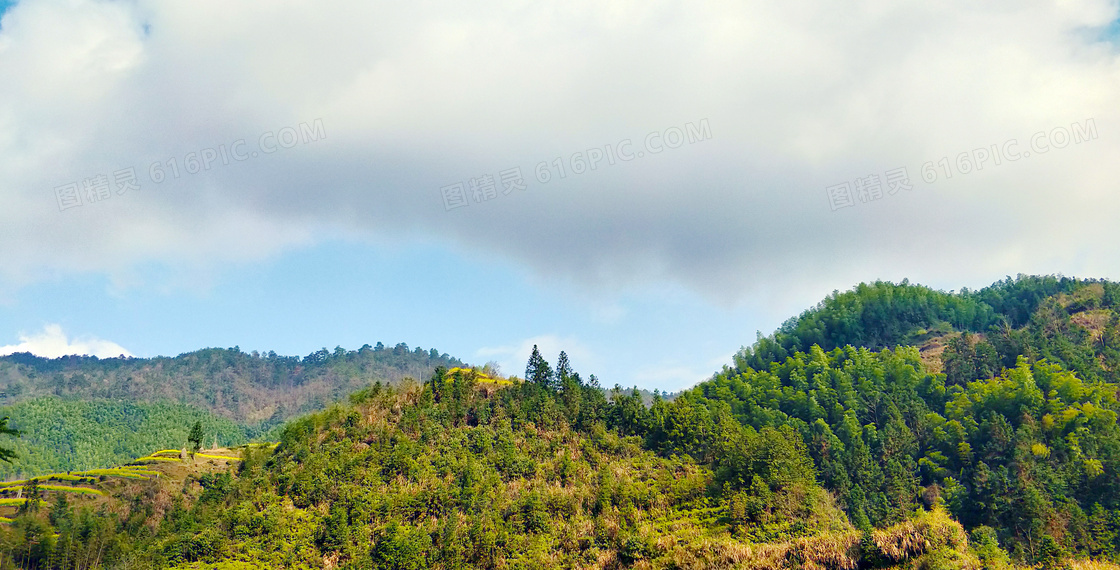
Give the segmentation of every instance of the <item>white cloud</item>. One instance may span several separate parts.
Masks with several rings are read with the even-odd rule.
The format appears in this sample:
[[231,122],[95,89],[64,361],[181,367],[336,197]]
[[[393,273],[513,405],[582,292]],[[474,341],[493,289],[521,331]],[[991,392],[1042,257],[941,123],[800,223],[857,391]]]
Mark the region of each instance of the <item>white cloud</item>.
[[[6,13],[0,33],[0,227],[0,276],[13,286],[72,271],[121,275],[149,261],[187,268],[253,260],[342,234],[376,240],[430,239],[515,260],[545,279],[600,290],[658,281],[679,284],[721,301],[787,307],[876,276],[957,287],[987,284],[1005,273],[1058,271],[1120,276],[1120,229],[1110,218],[1120,204],[1114,181],[1120,178],[1120,60],[1115,46],[1096,37],[1118,15],[1114,0],[909,3],[808,1],[739,3],[664,1],[353,3],[198,2],[23,0]],[[920,166],[1016,138],[1024,150],[1032,133],[1092,118],[1100,138],[925,185]],[[709,119],[712,139],[575,175],[572,154],[629,137],[640,151],[644,134]],[[242,138],[253,152],[260,134],[322,118],[327,138],[190,174],[186,157]],[[824,187],[906,166],[916,189],[836,212],[830,211]],[[529,178],[529,189],[447,213],[438,188],[516,166]],[[142,189],[59,212],[53,188],[128,167],[136,168]],[[172,157],[181,176],[156,185],[148,177],[152,163],[170,174]],[[554,177],[547,185],[535,181],[534,166],[543,161]],[[561,156],[567,171],[562,179],[554,161]]]
[[53,358],[69,355],[90,355],[102,358],[109,358],[121,356],[133,356],[130,352],[113,342],[92,337],[75,338],[69,339],[59,324],[46,324],[42,332],[35,334],[20,333],[18,337],[20,342],[14,345],[0,346],[0,356],[20,352],[29,352],[40,357]]

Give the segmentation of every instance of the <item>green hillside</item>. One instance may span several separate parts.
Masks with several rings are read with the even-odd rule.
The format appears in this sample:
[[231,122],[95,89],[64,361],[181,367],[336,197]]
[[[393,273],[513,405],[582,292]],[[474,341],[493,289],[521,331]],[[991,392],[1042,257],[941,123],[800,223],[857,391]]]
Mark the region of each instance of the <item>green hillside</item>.
[[[1047,276],[1021,276],[1010,278],[975,292],[964,289],[958,293],[947,293],[904,281],[899,284],[879,281],[860,285],[850,291],[833,293],[813,308],[786,322],[773,334],[740,351],[735,360],[739,368],[765,369],[771,362],[779,362],[795,352],[807,352],[814,344],[828,350],[849,345],[874,350],[918,343],[932,335],[954,332],[987,332],[993,329],[1007,331],[1038,323],[1040,307],[1068,300],[1070,292],[1078,292],[1086,298],[1074,306],[1074,311],[1100,307],[1110,308],[1120,301],[1120,285],[1106,281]],[[1009,346],[1005,356],[1014,364],[1016,347]],[[1041,319],[1061,316],[1042,314]]]
[[[0,488],[0,514],[11,520],[0,533],[0,564],[32,568],[640,568],[647,569],[722,568],[807,570],[1036,568],[1115,569],[1120,557],[1120,423],[1120,286],[1104,281],[1019,276],[978,291],[946,293],[907,283],[872,283],[830,297],[737,355],[734,365],[671,400],[634,391],[602,390],[592,375],[585,382],[561,354],[554,367],[534,351],[522,381],[467,367],[436,367],[423,381],[369,382],[342,403],[286,423],[275,448],[244,447],[240,462],[201,454],[182,464],[173,450],[143,458],[144,468],[161,476],[63,474],[32,489],[29,482]],[[60,399],[27,402],[59,414],[99,418],[183,437],[189,414],[164,423],[128,406],[92,413]],[[182,365],[180,378],[206,377],[199,363],[221,356],[242,364],[269,358],[222,351]],[[319,383],[337,367],[359,365],[368,354],[341,352],[312,377]],[[167,445],[138,437],[120,440],[153,448]],[[204,430],[208,437],[230,426],[212,420]],[[55,507],[56,495],[75,495],[75,502]],[[50,437],[51,423],[43,421],[36,437]],[[45,494],[41,509],[26,497]],[[83,492],[58,488],[66,485],[91,487]]]
[[352,351],[323,349],[302,358],[243,352],[238,349],[206,349],[168,358],[127,358],[67,357],[47,359],[24,353],[0,357],[0,417],[10,416],[12,426],[24,435],[10,445],[18,455],[11,463],[0,462],[0,479],[60,471],[112,466],[155,448],[182,446],[189,427],[198,420],[226,446],[257,439],[281,427],[286,419],[321,409],[374,382],[396,383],[406,378],[427,378],[437,366],[457,366],[463,363],[447,355],[402,344],[390,348],[379,345]]
[[182,404],[94,400],[90,401],[64,400],[57,397],[42,397],[9,406],[0,407],[0,417],[10,416],[10,426],[21,431],[21,437],[2,444],[18,454],[11,462],[0,462],[0,480],[71,470],[83,470],[118,465],[156,449],[180,447],[186,443],[189,428],[196,422],[201,422],[212,443],[215,436],[221,445],[240,445],[254,438],[259,434],[226,418]]
[[363,568],[822,568],[851,569],[866,565],[979,568],[980,561],[962,528],[941,509],[917,512],[900,523],[867,534],[851,526],[830,495],[817,484],[806,451],[785,431],[744,427],[733,421],[721,425],[721,449],[709,458],[655,452],[619,428],[637,397],[606,401],[600,391],[562,373],[554,384],[526,383],[505,387],[479,382],[470,371],[447,376],[441,370],[428,383],[397,388],[376,385],[355,395],[350,403],[289,423],[278,447],[241,449],[241,462],[222,459],[226,452],[203,452],[185,464],[165,453],[145,460],[143,480],[125,468],[102,480],[22,483],[23,498],[0,500],[11,521],[0,533],[0,557],[26,568]]
[[751,426],[788,426],[798,431],[809,450],[822,483],[837,496],[854,523],[863,527],[891,523],[915,505],[944,501],[953,515],[970,529],[993,534],[1018,560],[1033,561],[1049,552],[1111,557],[1120,552],[1120,437],[1117,426],[1120,361],[1120,285],[1105,281],[1021,276],[975,292],[945,293],[914,285],[877,282],[834,295],[737,355],[734,365],[677,399],[707,409],[729,408],[737,419]]

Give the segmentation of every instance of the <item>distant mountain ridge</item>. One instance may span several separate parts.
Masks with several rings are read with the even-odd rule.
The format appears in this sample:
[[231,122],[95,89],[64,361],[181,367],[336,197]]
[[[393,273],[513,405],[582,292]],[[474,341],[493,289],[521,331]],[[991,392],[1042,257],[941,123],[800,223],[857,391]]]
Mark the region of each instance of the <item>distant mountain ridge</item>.
[[353,351],[323,349],[302,358],[243,352],[238,348],[208,348],[171,357],[103,359],[86,355],[49,359],[23,353],[0,357],[0,417],[10,416],[12,427],[24,433],[19,439],[3,444],[18,454],[12,463],[0,463],[0,479],[59,471],[109,467],[155,448],[183,446],[189,427],[198,420],[226,446],[264,438],[290,418],[319,410],[373,383],[396,384],[408,377],[420,381],[431,376],[436,368],[462,366],[462,361],[434,350],[410,349],[404,343],[388,348],[380,343]]
[[464,365],[460,360],[435,350],[411,349],[404,342],[390,348],[379,344],[349,351],[338,347],[333,351],[325,349],[301,357],[241,352],[239,348],[208,348],[171,357],[103,359],[91,356],[69,356],[52,359],[21,353],[0,357],[0,405],[10,405],[39,397],[52,395],[66,398],[123,400],[141,402],[175,402],[197,407],[246,426],[270,427],[292,417],[318,409],[374,382],[395,383],[407,377],[419,380],[429,377],[437,366],[452,367]]

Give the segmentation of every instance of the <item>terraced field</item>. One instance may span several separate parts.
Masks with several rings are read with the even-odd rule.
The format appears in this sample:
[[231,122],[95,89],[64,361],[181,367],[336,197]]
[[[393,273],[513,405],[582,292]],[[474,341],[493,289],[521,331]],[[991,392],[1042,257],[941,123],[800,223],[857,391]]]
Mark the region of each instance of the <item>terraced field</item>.
[[92,506],[111,501],[115,495],[124,496],[135,491],[134,485],[157,484],[162,479],[166,484],[181,483],[187,476],[222,470],[240,461],[239,453],[247,445],[232,449],[224,448],[204,451],[180,460],[180,450],[164,449],[136,459],[128,464],[112,468],[56,473],[30,478],[0,482],[0,524],[9,524],[17,512],[30,500],[29,493],[37,494],[39,508],[47,508],[59,494],[65,494],[70,504]]

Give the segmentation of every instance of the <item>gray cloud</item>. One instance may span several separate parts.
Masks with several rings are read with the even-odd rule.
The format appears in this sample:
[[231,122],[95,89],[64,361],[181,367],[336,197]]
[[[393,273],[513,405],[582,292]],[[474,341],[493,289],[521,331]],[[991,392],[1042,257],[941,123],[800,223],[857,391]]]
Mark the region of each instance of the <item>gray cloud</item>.
[[[721,302],[793,303],[864,279],[908,277],[945,286],[984,284],[994,274],[1060,270],[1117,275],[1115,224],[1120,78],[1116,47],[1097,36],[1117,16],[1114,2],[1015,2],[908,5],[867,1],[840,5],[804,2],[707,3],[651,2],[353,4],[338,2],[298,5],[24,0],[5,15],[0,32],[0,228],[0,271],[12,287],[61,272],[88,271],[125,275],[137,264],[154,261],[185,267],[252,260],[332,237],[439,240],[465,250],[490,252],[529,266],[543,279],[562,279],[582,288],[620,287],[654,281],[680,284]],[[928,184],[921,181],[921,164],[1015,139],[1024,150],[1032,133],[1093,118],[1098,139]],[[320,119],[327,137],[153,185],[148,166],[175,158],[180,169],[187,154],[245,139],[247,151],[258,150],[258,136]],[[560,179],[552,160],[630,138],[638,152],[645,134],[703,120],[710,125],[712,138]],[[916,189],[832,212],[824,187],[905,166]],[[445,212],[440,187],[520,166],[529,189]],[[142,190],[59,212],[54,187],[134,167]],[[534,166],[546,160],[555,178],[546,185],[534,180]]]

